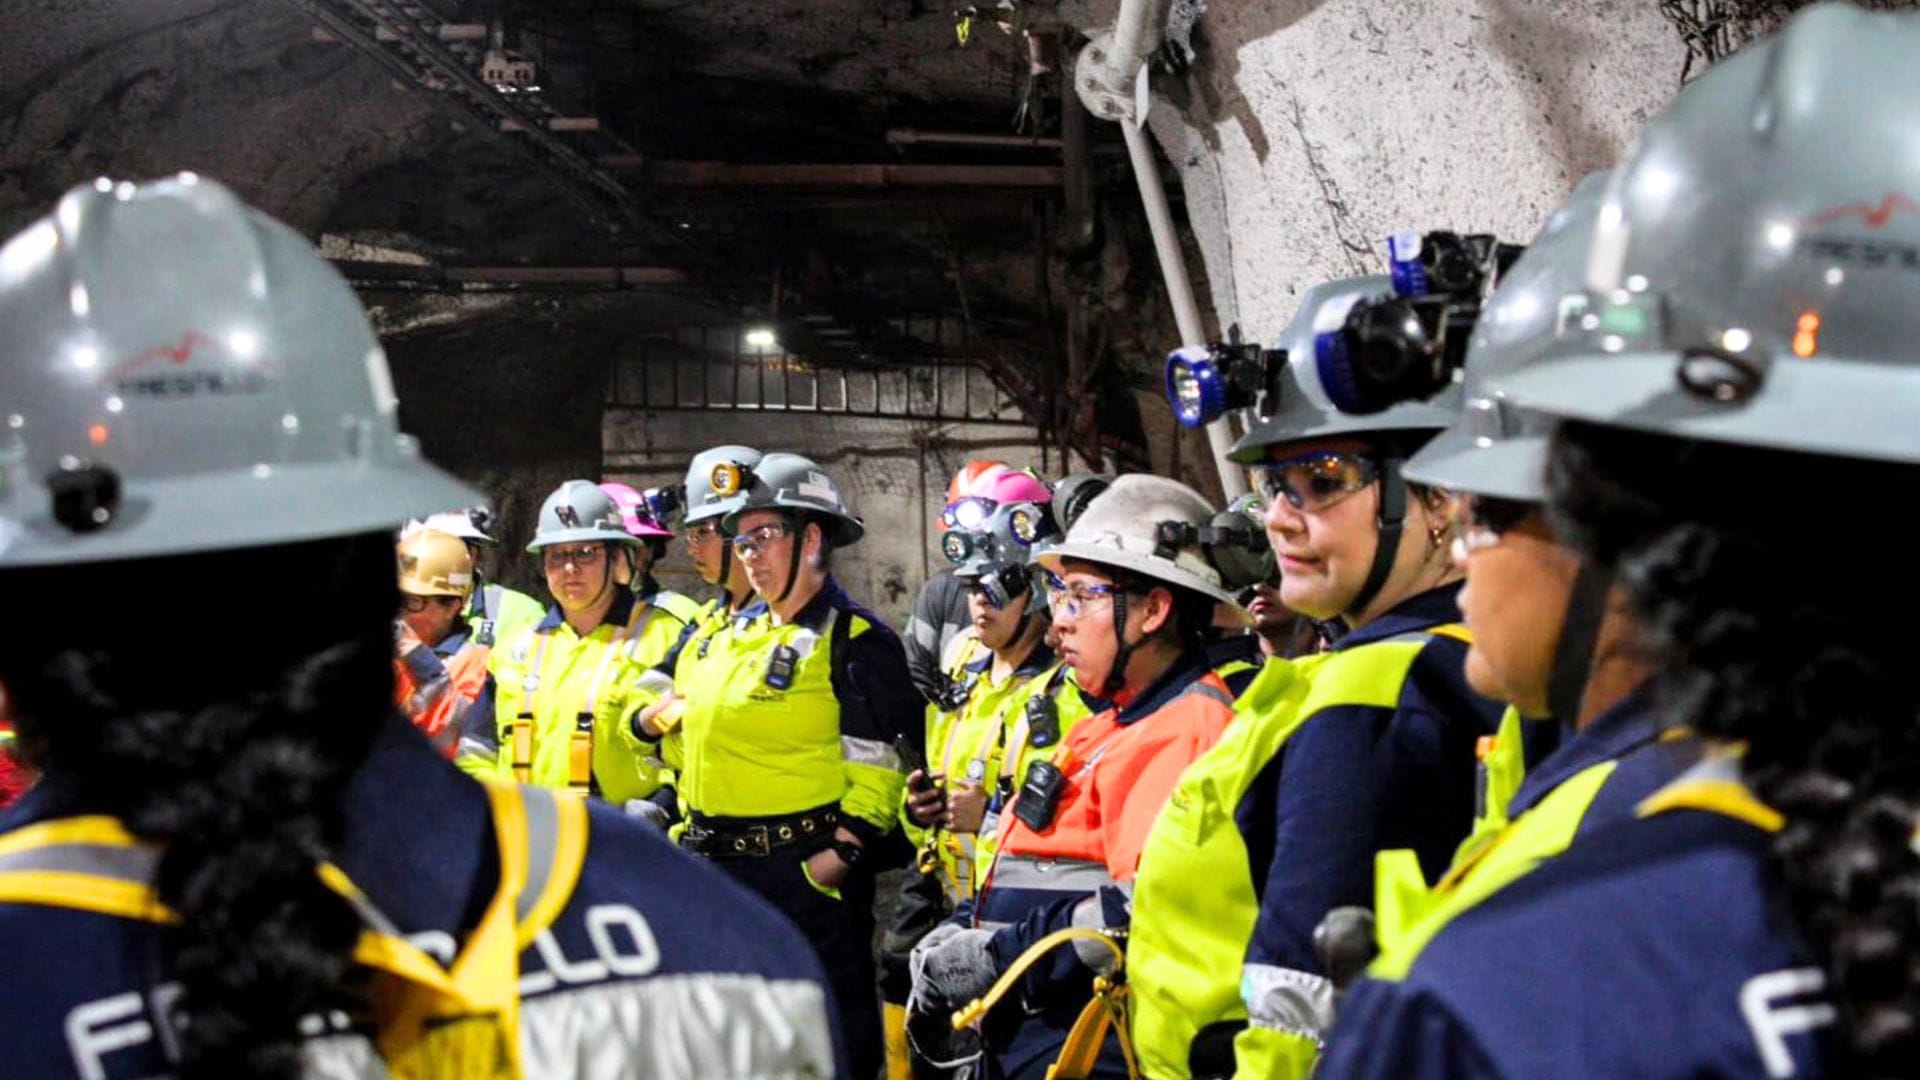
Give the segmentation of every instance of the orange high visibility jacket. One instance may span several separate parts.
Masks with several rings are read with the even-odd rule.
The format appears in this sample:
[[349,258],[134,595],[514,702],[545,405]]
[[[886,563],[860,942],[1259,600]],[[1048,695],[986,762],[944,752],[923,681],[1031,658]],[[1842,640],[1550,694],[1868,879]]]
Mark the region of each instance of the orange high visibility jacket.
[[[1182,772],[1216,743],[1233,718],[1233,695],[1219,675],[1206,670],[1203,658],[1187,658],[1140,697],[1079,722],[1052,763],[1062,773],[1064,786],[1051,820],[1038,830],[1022,819],[1020,801],[1031,797],[1025,786],[1002,815],[998,850],[972,913],[975,925],[995,930],[990,949],[1002,970],[1041,938],[1068,925],[1125,925],[1124,905],[1148,834]],[[1040,1059],[1056,1057],[1089,994],[1093,972],[1074,950],[1056,950],[1051,962],[1033,970],[1021,986],[1022,1009],[1001,1008],[986,1031],[989,1048],[1004,1073],[1014,1075]],[[1102,1055],[1103,1064],[1119,1065],[1119,1054]]]
[[395,704],[448,759],[454,758],[461,728],[457,718],[482,695],[487,678],[490,649],[463,632],[454,633],[434,648],[422,645],[395,660]]

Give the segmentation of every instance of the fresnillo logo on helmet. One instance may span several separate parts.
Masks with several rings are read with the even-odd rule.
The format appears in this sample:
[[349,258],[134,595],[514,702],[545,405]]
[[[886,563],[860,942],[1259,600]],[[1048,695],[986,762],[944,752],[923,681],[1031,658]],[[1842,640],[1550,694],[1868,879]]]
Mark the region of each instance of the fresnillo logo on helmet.
[[1898,215],[1905,214],[1920,217],[1920,202],[1901,192],[1888,190],[1876,204],[1856,200],[1813,214],[1802,221],[1801,226],[1808,232],[1798,247],[1806,254],[1829,262],[1872,269],[1894,267],[1909,271],[1920,270],[1920,245],[1900,239],[1838,235],[1812,232],[1843,224],[1857,224],[1876,231],[1883,229]]
[[[223,396],[261,393],[273,382],[272,363],[258,358],[258,341],[250,334],[236,331],[225,343],[197,330],[187,330],[174,342],[153,346],[109,370],[103,380],[123,395],[163,399],[179,399],[211,395]],[[237,364],[217,362],[221,354],[241,361]]]

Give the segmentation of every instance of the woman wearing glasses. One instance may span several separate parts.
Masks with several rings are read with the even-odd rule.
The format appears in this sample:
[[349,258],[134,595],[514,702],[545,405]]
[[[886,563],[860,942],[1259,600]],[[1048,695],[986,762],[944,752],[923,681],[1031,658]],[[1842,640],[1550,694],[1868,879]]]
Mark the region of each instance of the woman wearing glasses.
[[[1076,724],[1055,760],[1030,767],[1011,806],[1003,812],[997,854],[974,904],[927,936],[915,950],[912,1012],[937,1016],[973,1001],[1039,940],[1060,929],[1123,927],[1141,845],[1181,771],[1214,744],[1232,717],[1232,693],[1208,667],[1203,641],[1219,606],[1244,617],[1199,541],[1214,511],[1197,492],[1170,479],[1137,474],[1120,477],[1090,504],[1061,541],[1037,557],[1046,572],[1061,657],[1085,690],[1108,701],[1108,708]],[[1061,1055],[1097,974],[1111,968],[1112,950],[1083,940],[1047,955],[1019,985],[1017,998],[986,1017],[982,1034],[1000,1076],[1041,1076]],[[1067,1063],[1106,1075],[1127,1075],[1121,1053],[1104,1038],[1088,1048],[1099,1059]]]
[[[1643,677],[1639,708],[1655,740],[1623,738],[1618,713],[1579,715],[1580,731],[1529,780],[1531,802],[1478,858],[1458,866],[1352,991],[1328,1048],[1326,1076],[1412,1078],[1474,1076],[1912,1078],[1920,1061],[1920,851],[1920,697],[1911,614],[1920,596],[1909,531],[1876,512],[1914,488],[1920,445],[1913,406],[1920,369],[1920,314],[1911,277],[1920,229],[1909,194],[1920,189],[1909,105],[1920,90],[1920,17],[1821,4],[1687,84],[1612,175],[1592,224],[1578,291],[1552,306],[1572,313],[1555,348],[1524,357],[1489,380],[1501,397],[1555,419],[1540,484],[1554,529],[1603,597],[1587,695]],[[1471,591],[1528,557],[1525,530],[1495,528],[1470,558]],[[1689,743],[1706,754],[1693,768],[1671,758]],[[1572,610],[1560,635],[1580,632]]]
[[[1306,1076],[1332,1015],[1332,974],[1315,947],[1315,928],[1336,907],[1371,904],[1376,852],[1411,848],[1429,880],[1438,876],[1470,829],[1474,809],[1476,744],[1496,730],[1499,707],[1468,689],[1461,670],[1467,646],[1456,603],[1461,575],[1450,560],[1452,499],[1435,489],[1405,483],[1398,466],[1458,413],[1458,391],[1368,416],[1347,416],[1332,408],[1311,362],[1289,365],[1280,411],[1258,423],[1233,451],[1234,460],[1254,468],[1269,506],[1265,524],[1280,567],[1279,596],[1286,607],[1335,628],[1330,651],[1289,662],[1272,661],[1240,698],[1241,722],[1185,776],[1142,855],[1131,944],[1135,1036],[1145,1073],[1154,1076]],[[1292,357],[1313,358],[1318,331],[1339,327],[1355,301],[1391,292],[1388,278],[1335,281],[1309,290],[1283,341]]]
[[620,583],[620,566],[630,569],[633,548],[641,542],[628,531],[616,501],[589,480],[569,480],[549,495],[540,512],[528,551],[540,556],[552,602],[544,618],[492,651],[491,716],[477,710],[463,735],[458,762],[468,772],[593,794],[659,823],[667,817],[672,793],[662,790],[667,776],[654,747],[635,738],[630,719],[670,690],[670,680],[655,669],[682,638],[684,620]]
[[474,564],[465,541],[426,527],[404,534],[397,547],[402,612],[398,621],[395,657],[396,705],[448,758],[453,758],[465,713],[485,694],[490,649],[476,640],[472,628],[462,615],[474,585]]
[[906,776],[897,738],[918,745],[923,703],[909,676],[901,643],[890,628],[838,586],[829,569],[834,550],[859,542],[865,530],[823,468],[797,453],[769,453],[754,465],[717,474],[711,487],[723,497],[742,496],[720,519],[759,599],[682,657],[676,689],[684,704],[650,710],[639,718],[639,733],[656,740],[677,726],[683,763],[679,789],[690,813],[681,844],[721,866],[792,918],[818,951],[836,993],[853,1076],[872,1077],[882,1061],[882,1040],[872,948],[873,867],[861,864],[896,824]]

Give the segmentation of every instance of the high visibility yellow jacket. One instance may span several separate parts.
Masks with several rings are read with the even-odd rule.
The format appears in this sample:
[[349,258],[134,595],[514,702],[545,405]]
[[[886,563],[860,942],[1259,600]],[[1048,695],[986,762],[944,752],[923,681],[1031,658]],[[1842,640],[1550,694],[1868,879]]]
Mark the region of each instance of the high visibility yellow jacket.
[[681,640],[687,624],[664,607],[622,591],[602,623],[585,636],[577,634],[555,606],[542,621],[491,653],[493,730],[486,730],[483,716],[463,733],[456,763],[471,774],[596,793],[616,804],[653,794],[671,777],[653,745],[636,739],[630,728],[631,718],[670,689],[670,678],[656,669]]
[[1022,684],[1017,693],[1006,704],[1004,712],[1008,725],[1001,761],[998,791],[975,845],[972,890],[977,893],[985,879],[999,845],[1000,819],[1035,762],[1052,760],[1077,725],[1097,711],[1076,685],[1072,669],[1057,661]]
[[474,640],[480,645],[492,648],[515,638],[523,630],[540,622],[547,608],[529,594],[492,582],[475,591],[463,616],[472,628]]
[[1269,663],[1237,702],[1237,720],[1220,743],[1183,775],[1149,838],[1136,883],[1128,954],[1134,1042],[1145,1074],[1174,1079],[1231,1064],[1241,1076],[1306,1077],[1332,1016],[1332,989],[1312,944],[1313,930],[1330,909],[1370,901],[1375,854],[1384,847],[1414,847],[1436,877],[1471,827],[1474,750],[1479,738],[1493,731],[1499,707],[1466,689],[1462,668],[1467,644],[1448,588],[1413,598],[1340,642],[1334,651]]
[[[974,637],[969,637],[945,675],[948,684],[964,697],[957,708],[944,709],[936,702],[926,707],[926,748],[930,772],[944,777],[944,785],[949,795],[963,783],[980,784],[991,798],[1002,774],[1003,752],[1017,717],[1012,705],[1025,700],[1028,681],[1049,671],[1054,655],[1043,643],[1037,644],[1021,666],[997,682],[992,678],[993,652]],[[962,833],[916,825],[902,813],[907,835],[917,848],[926,849],[929,844],[938,864],[938,874],[951,902],[958,903],[973,896],[976,871],[976,848],[984,834]]]
[[681,651],[674,688],[687,702],[680,719],[680,795],[694,817],[710,819],[765,818],[838,807],[841,824],[866,841],[876,840],[895,826],[904,787],[903,762],[893,742],[897,736],[917,737],[924,701],[912,684],[898,636],[829,578],[819,594],[790,621],[776,624],[764,600],[750,605],[715,633]]

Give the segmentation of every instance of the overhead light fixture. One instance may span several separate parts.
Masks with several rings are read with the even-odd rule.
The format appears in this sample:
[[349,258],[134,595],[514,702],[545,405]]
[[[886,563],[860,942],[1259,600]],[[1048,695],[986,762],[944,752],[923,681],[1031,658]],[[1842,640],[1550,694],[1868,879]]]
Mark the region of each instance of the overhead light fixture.
[[777,347],[777,337],[773,329],[765,327],[757,327],[748,330],[745,334],[744,341],[749,348],[760,349],[771,349]]

